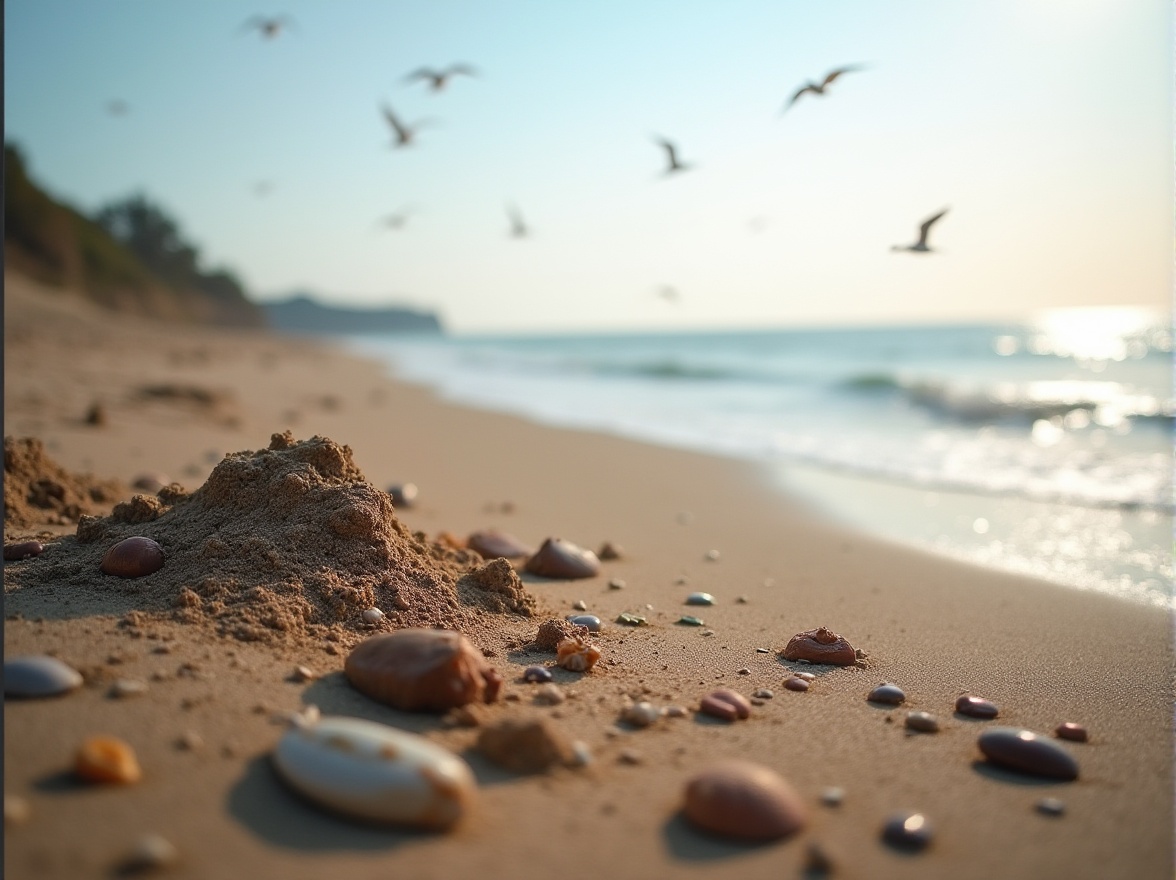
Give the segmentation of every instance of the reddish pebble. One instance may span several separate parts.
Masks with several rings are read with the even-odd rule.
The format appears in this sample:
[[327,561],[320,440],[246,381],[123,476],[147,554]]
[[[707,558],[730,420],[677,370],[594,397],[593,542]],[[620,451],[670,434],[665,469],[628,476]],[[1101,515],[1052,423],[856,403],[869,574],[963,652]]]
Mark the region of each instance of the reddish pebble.
[[162,568],[165,560],[164,552],[158,543],[148,537],[134,536],[117,543],[106,552],[100,565],[102,573],[127,578],[135,578],[148,575]]
[[1037,776],[1063,780],[1073,780],[1078,778],[1079,768],[1077,761],[1058,743],[1034,732],[1021,729],[997,727],[986,730],[978,739],[977,745],[989,761],[1007,768]]
[[533,547],[523,543],[512,535],[495,530],[490,529],[471,533],[468,538],[466,544],[470,549],[487,559],[500,558],[514,559],[529,555],[534,552]]
[[1079,724],[1072,722],[1066,722],[1059,725],[1055,730],[1055,734],[1060,738],[1077,742],[1087,742],[1089,737],[1086,728]]
[[594,553],[560,538],[547,538],[536,553],[528,559],[525,565],[525,571],[544,577],[560,579],[576,579],[592,577],[599,573],[600,567],[599,561]]
[[39,541],[26,541],[4,545],[3,556],[4,561],[16,561],[40,555],[44,551],[44,547]]
[[782,653],[783,658],[787,660],[805,660],[812,663],[847,666],[856,664],[857,654],[854,648],[844,638],[824,627],[818,628],[796,634],[790,640]]
[[997,706],[988,700],[976,696],[964,694],[957,698],[955,706],[957,712],[967,716],[983,719],[989,719],[996,718],[999,713]]
[[801,678],[795,676],[787,679],[783,682],[784,687],[790,690],[800,692],[804,692],[808,690],[810,686],[809,682]]
[[807,820],[807,812],[801,798],[785,780],[768,767],[742,761],[732,760],[717,764],[692,778],[688,783],[685,792],[684,815],[691,823],[708,832],[724,837],[750,841],[770,841],[790,836],[803,828]]
[[740,694],[732,690],[723,688],[715,691],[703,697],[700,703],[700,709],[703,713],[729,721],[740,719],[746,719],[751,714],[751,703]]

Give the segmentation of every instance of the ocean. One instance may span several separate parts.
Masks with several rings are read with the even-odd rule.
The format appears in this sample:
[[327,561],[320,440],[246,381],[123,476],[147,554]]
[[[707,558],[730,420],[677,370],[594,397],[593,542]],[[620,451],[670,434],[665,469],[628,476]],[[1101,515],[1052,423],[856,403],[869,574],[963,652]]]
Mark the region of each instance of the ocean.
[[762,462],[768,479],[843,522],[877,535],[983,565],[1030,574],[1062,584],[1173,608],[1172,333],[1165,316],[1139,309],[1053,309],[1024,324],[510,336],[352,336],[346,341],[354,350],[383,359],[398,379],[431,387],[443,398],[556,426],[612,433],[653,443]]

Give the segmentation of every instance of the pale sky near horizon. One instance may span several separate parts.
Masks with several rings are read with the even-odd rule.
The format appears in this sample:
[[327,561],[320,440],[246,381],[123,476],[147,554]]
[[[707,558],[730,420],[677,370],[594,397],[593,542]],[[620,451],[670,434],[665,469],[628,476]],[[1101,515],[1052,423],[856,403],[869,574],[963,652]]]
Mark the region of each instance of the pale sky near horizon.
[[[1166,0],[811,0],[807,2],[460,0],[401,2],[289,0],[269,6],[235,0],[8,0],[5,4],[5,138],[23,148],[37,182],[83,211],[141,191],[175,217],[208,266],[228,267],[260,299],[305,289],[345,305],[405,304],[437,310],[455,331],[669,329],[1010,319],[1050,306],[1132,305],[1169,309],[1172,289],[1172,5]],[[404,78],[410,71],[458,62],[477,68],[436,94]],[[385,103],[407,122],[429,119],[410,148],[394,149],[379,107]],[[862,66],[838,78],[823,97],[805,95],[782,115],[787,98],[806,82],[844,65]],[[889,250],[916,240],[919,222],[947,206],[924,255]],[[295,24],[268,41],[245,21],[281,12]],[[667,177],[658,135],[674,140],[689,169]],[[506,204],[516,203],[533,234],[510,238]],[[406,208],[404,228],[381,227],[381,218]],[[129,108],[119,116],[106,109],[116,99]]]

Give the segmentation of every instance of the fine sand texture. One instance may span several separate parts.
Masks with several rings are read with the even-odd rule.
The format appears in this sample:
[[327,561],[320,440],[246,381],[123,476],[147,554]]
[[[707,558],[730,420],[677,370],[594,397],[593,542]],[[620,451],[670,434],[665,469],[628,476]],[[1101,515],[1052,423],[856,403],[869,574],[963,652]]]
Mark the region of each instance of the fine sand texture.
[[[136,477],[155,472],[182,489],[128,504],[115,522],[109,497],[89,498],[83,529],[58,509],[5,527],[5,541],[40,535],[49,547],[41,557],[5,564],[5,656],[50,652],[84,673],[85,685],[64,697],[4,701],[5,878],[99,878],[126,875],[125,859],[144,834],[161,834],[180,854],[160,875],[179,878],[705,878],[1170,878],[1173,872],[1172,667],[1170,618],[1165,612],[925,555],[852,533],[782,496],[756,466],[459,408],[387,377],[379,366],[318,343],[251,332],[169,327],[104,313],[10,274],[5,280],[5,436],[42,440],[44,454],[84,486],[116,484],[129,502]],[[269,759],[283,728],[270,716],[310,706],[418,732],[467,759],[478,781],[477,803],[453,831],[440,834],[366,825],[322,811],[284,786]],[[366,634],[357,611],[369,598],[389,612],[383,628],[411,619],[459,626],[506,681],[501,698],[457,724],[443,715],[406,713],[375,703],[349,686],[341,670],[348,649]],[[351,491],[364,495],[409,481],[420,487],[416,503],[345,533],[397,558],[429,559],[454,575],[374,580],[365,553],[323,538],[340,523],[317,506],[253,496],[232,511],[234,482],[221,472],[201,490],[225,456],[305,443],[318,436]],[[686,782],[719,759],[734,757],[769,766],[793,784],[808,810],[806,827],[786,840],[752,846],[698,832],[680,814]],[[595,577],[571,582],[522,575],[523,596],[483,585],[447,603],[430,599],[431,584],[463,578],[472,560],[444,543],[493,526],[534,545],[556,535],[593,550],[610,541],[624,551]],[[540,714],[592,755],[587,766],[519,776],[490,762],[475,749],[480,725]],[[593,640],[603,659],[587,674],[555,669],[565,702],[539,706],[520,671],[556,658],[525,649],[543,619],[566,616],[580,600],[607,625]],[[1027,728],[1049,736],[1066,720],[1087,726],[1090,742],[1064,744],[1081,766],[1076,782],[1044,780],[992,767],[977,749],[977,735],[996,724]],[[137,753],[144,776],[133,786],[85,786],[71,772],[79,743],[99,733],[122,737]],[[96,569],[105,542],[136,530],[172,543],[163,570],[137,580],[110,579]],[[835,630],[868,656],[857,667],[808,666],[779,656],[792,634],[822,626]],[[700,699],[716,687],[772,691],[745,720],[727,723],[696,712]],[[935,836],[921,853],[898,852],[880,839],[884,821],[903,810],[925,813]],[[620,720],[634,699],[688,710],[639,730]],[[1000,706],[997,721],[977,721],[952,712],[961,693],[980,694]],[[902,707],[871,705],[865,695],[880,682],[894,682],[908,694]],[[908,709],[936,714],[940,732],[909,734],[902,724]],[[296,561],[272,556],[272,534],[299,535]],[[145,692],[117,699],[109,694],[119,678],[144,682]],[[793,669],[816,675],[807,693],[781,686]],[[1062,816],[1041,815],[1034,807],[1045,796],[1065,802]],[[649,625],[632,629],[612,622],[624,611],[642,614]],[[714,594],[713,607],[684,605],[692,590]],[[208,497],[224,506],[174,524]],[[845,791],[838,807],[821,801],[831,786]],[[823,874],[811,856],[814,844],[832,865]],[[705,618],[703,628],[677,624],[684,613]],[[308,682],[291,675],[300,664],[318,674]]]

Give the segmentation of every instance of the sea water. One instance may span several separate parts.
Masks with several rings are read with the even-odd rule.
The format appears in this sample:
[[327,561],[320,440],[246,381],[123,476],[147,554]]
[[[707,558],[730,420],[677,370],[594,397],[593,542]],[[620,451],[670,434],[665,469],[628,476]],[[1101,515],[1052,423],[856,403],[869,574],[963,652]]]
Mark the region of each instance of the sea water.
[[880,535],[990,566],[1027,573],[1079,588],[1105,591],[1126,599],[1172,607],[1173,504],[1171,330],[1164,317],[1143,309],[1056,309],[1024,324],[527,336],[351,337],[350,345],[385,360],[396,377],[429,386],[446,399],[558,426],[607,432],[660,444],[759,461],[780,484],[843,520]]

